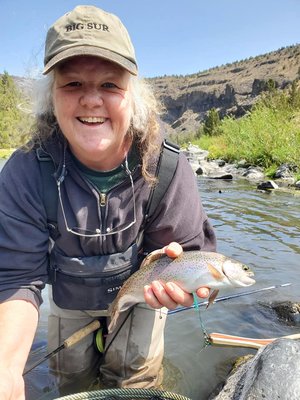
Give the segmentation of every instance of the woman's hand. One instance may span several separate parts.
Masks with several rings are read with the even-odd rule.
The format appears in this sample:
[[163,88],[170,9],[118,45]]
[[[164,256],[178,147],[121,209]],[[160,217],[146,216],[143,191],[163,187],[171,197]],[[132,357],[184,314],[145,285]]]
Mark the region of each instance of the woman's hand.
[[13,372],[6,368],[0,368],[0,400],[25,400],[24,387],[24,382],[22,376],[18,376]]
[[[154,308],[166,307],[169,309],[175,309],[179,305],[190,307],[193,303],[193,297],[191,294],[184,291],[177,285],[175,283],[171,282],[164,283],[159,281],[154,281],[149,285],[144,286],[144,297],[147,304]],[[164,253],[171,258],[176,258],[182,254],[183,250],[180,244],[175,242],[173,242],[159,251]],[[201,298],[207,298],[209,295],[209,288],[205,287],[200,287],[202,288],[197,289],[196,294]]]

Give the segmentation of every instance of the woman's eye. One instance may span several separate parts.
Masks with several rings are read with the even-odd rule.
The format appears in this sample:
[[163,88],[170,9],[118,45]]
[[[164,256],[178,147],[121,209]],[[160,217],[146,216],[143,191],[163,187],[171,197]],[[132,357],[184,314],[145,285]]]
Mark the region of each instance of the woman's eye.
[[102,85],[104,88],[117,88],[117,87],[114,83],[110,82],[107,82]]
[[71,87],[80,87],[81,85],[81,83],[76,81],[71,81],[73,82],[69,82],[64,86]]

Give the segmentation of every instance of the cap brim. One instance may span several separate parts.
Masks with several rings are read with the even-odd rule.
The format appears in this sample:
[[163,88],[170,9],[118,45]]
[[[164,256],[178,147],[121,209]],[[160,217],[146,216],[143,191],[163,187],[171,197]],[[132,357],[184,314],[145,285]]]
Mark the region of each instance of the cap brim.
[[137,66],[134,62],[116,53],[106,49],[97,47],[89,46],[77,46],[63,51],[52,57],[46,64],[43,71],[43,74],[47,74],[49,72],[59,63],[70,58],[77,56],[94,56],[102,58],[115,63],[119,65],[125,69],[133,75],[137,75],[138,71]]

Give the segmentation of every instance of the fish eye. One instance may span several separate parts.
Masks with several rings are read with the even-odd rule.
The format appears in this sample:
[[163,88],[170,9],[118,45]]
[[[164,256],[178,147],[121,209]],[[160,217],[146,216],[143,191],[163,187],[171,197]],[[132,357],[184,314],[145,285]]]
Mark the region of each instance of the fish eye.
[[248,271],[249,269],[250,268],[246,265],[243,265],[242,268],[244,271]]

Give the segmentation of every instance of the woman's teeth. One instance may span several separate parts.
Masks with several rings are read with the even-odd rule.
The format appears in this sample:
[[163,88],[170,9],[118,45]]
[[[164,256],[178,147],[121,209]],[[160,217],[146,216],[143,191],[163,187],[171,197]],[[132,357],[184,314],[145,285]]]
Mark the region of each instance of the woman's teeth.
[[104,123],[106,119],[101,117],[80,117],[78,118],[80,122],[87,123],[100,123],[100,124]]

